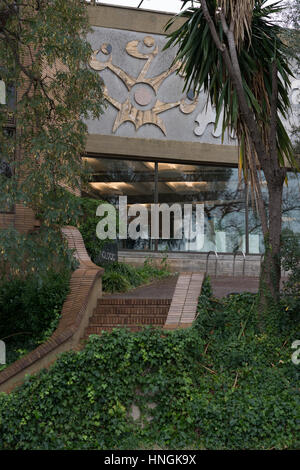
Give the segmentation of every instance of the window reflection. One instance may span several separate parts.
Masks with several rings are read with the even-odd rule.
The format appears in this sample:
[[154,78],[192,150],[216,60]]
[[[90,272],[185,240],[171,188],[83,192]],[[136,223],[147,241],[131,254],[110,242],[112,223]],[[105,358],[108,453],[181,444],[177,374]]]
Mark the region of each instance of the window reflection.
[[178,164],[167,164],[159,163],[159,181],[158,190],[160,203],[179,203],[183,206],[188,203],[199,204],[204,204],[205,225],[204,230],[204,245],[199,249],[197,241],[179,240],[161,241],[158,248],[179,251],[198,251],[207,252],[212,250],[220,252],[232,252],[241,249],[245,235],[244,189],[238,183],[238,170],[233,168]]
[[[248,223],[248,246],[250,254],[264,253],[264,241],[260,221],[255,204],[250,194],[248,205],[248,215],[246,215],[246,190],[244,184],[239,181],[238,169],[233,167],[198,165],[192,164],[159,162],[157,166],[158,170],[157,181],[155,177],[155,163],[147,161],[123,160],[103,158],[86,158],[92,169],[91,191],[94,197],[106,200],[117,205],[119,196],[127,196],[129,207],[135,204],[142,204],[148,208],[149,218],[149,227],[151,226],[150,207],[156,200],[161,204],[165,203],[169,205],[180,204],[184,215],[184,204],[192,204],[194,208],[190,230],[194,232],[196,215],[196,204],[204,204],[204,244],[195,239],[191,240],[183,235],[183,239],[174,239],[174,218],[171,212],[171,239],[163,239],[160,232],[158,240],[149,240],[144,238],[142,233],[140,239],[122,241],[121,247],[125,249],[146,250],[163,250],[187,252],[203,252],[216,251],[220,253],[232,253],[238,251],[247,251],[246,216]],[[300,237],[300,180],[296,174],[289,172],[289,181],[283,192],[283,234],[286,238],[293,233]],[[267,206],[268,200],[267,187],[262,177],[262,193]]]
[[[145,204],[149,210],[149,226],[150,224],[150,206],[155,200],[155,189],[157,193],[157,199],[160,204],[166,203],[170,206],[175,203],[181,205],[183,214],[185,204],[193,204],[193,218],[190,230],[193,231],[196,217],[196,204],[203,204],[205,217],[204,238],[204,246],[198,239],[190,240],[186,238],[165,240],[161,238],[155,242],[141,238],[135,241],[129,239],[123,243],[123,248],[142,249],[150,249],[182,251],[199,251],[206,252],[212,250],[226,253],[242,249],[245,244],[245,193],[238,180],[238,170],[234,168],[159,162],[158,167],[158,181],[155,185],[155,162],[89,158],[88,162],[93,168],[91,187],[95,195],[117,205],[119,195],[127,196],[129,206],[133,204]],[[174,234],[174,221],[171,214],[171,238]]]

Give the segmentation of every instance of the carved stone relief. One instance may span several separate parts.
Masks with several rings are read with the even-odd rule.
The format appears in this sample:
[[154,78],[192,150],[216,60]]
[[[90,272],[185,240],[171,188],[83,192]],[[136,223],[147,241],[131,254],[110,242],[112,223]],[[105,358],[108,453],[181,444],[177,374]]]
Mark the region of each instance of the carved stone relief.
[[[166,130],[165,123],[159,115],[167,110],[178,107],[183,114],[190,114],[195,110],[198,103],[198,99],[189,94],[182,99],[172,103],[166,103],[161,101],[157,98],[157,94],[161,86],[168,77],[180,69],[181,63],[177,62],[166,71],[154,77],[147,77],[149,69],[159,50],[154,38],[150,36],[146,36],[143,41],[145,47],[153,49],[148,53],[143,53],[139,51],[141,41],[135,40],[128,42],[126,46],[126,51],[128,55],[146,61],[140,73],[137,78],[131,76],[119,67],[112,63],[112,45],[103,43],[99,50],[95,50],[92,55],[89,63],[91,68],[98,71],[102,71],[108,69],[121,79],[129,91],[133,90],[133,94],[128,96],[122,104],[111,96],[105,86],[104,91],[104,97],[119,111],[113,126],[113,134],[126,121],[132,122],[137,130],[142,126],[146,124],[152,124],[158,127],[166,136]],[[108,60],[104,62],[97,59],[97,56],[100,51],[105,55],[109,56]],[[150,105],[150,109],[139,109],[137,105],[143,108]]]
[[[195,120],[199,125],[195,128],[194,133],[199,137],[203,136],[209,124],[215,124],[217,115],[216,114],[216,108],[212,106],[210,102],[204,106],[202,110],[197,116]],[[222,127],[224,112],[223,110],[219,118],[218,124],[216,128],[212,130],[212,136],[219,139],[222,135]],[[236,140],[236,136],[234,132],[230,136],[231,140]]]

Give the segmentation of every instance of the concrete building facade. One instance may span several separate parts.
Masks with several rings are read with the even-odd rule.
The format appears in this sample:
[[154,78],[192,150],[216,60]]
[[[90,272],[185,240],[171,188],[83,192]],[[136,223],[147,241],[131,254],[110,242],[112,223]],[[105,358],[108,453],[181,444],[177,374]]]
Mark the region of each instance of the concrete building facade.
[[[258,275],[260,262],[264,248],[258,215],[249,195],[249,190],[239,178],[238,169],[238,158],[239,150],[235,136],[226,134],[223,142],[221,126],[215,126],[216,114],[202,91],[197,97],[192,90],[184,89],[184,78],[179,74],[180,64],[174,63],[175,49],[163,50],[166,44],[165,27],[172,15],[159,12],[103,5],[88,1],[86,6],[92,30],[88,38],[93,50],[89,66],[98,72],[103,80],[106,105],[104,113],[99,120],[87,120],[88,134],[85,158],[92,169],[92,179],[88,195],[117,205],[119,196],[127,196],[128,207],[138,203],[150,208],[153,203],[204,205],[204,243],[200,245],[190,240],[140,238],[136,240],[119,240],[119,260],[140,264],[149,256],[160,259],[167,254],[173,268],[183,270],[205,270],[208,266],[211,271],[232,274],[234,253],[240,253],[236,273],[248,270],[247,275]],[[296,175],[291,174],[289,186],[284,189],[283,227],[287,232],[292,231],[300,236],[300,199],[299,182]],[[12,222],[21,230],[26,231],[37,223],[31,211],[19,205],[14,212],[4,211],[0,216],[0,227]],[[296,79],[292,93],[299,91],[300,85]],[[214,254],[214,261],[208,262],[210,252]],[[291,127],[293,118],[293,114],[286,126]],[[178,19],[175,25],[179,26],[183,19]],[[294,106],[298,105],[297,100],[293,100]]]
[[[263,250],[263,239],[257,214],[249,196],[249,191],[239,179],[238,170],[238,148],[235,136],[226,134],[222,143],[220,126],[215,127],[216,114],[203,93],[196,97],[192,90],[184,90],[184,79],[178,72],[180,64],[174,63],[175,49],[164,50],[167,41],[164,29],[171,15],[157,12],[101,5],[89,5],[88,9],[92,32],[88,37],[94,52],[90,62],[91,68],[98,71],[104,82],[104,92],[107,104],[104,114],[99,121],[88,120],[87,160],[93,169],[91,188],[93,196],[117,204],[118,196],[127,196],[129,207],[134,204],[143,204],[149,208],[154,202],[170,204],[179,203],[203,204],[205,216],[204,243],[201,248],[187,240],[144,239],[120,241],[119,250],[119,260],[141,264],[150,253],[153,258],[161,258],[166,252],[174,269],[206,269],[207,253],[214,252],[214,259],[209,262],[209,269],[231,274],[233,267],[233,253],[242,252],[238,269],[244,269],[244,256],[249,275],[256,275]],[[290,174],[290,185],[285,189],[284,228],[300,234],[300,213],[299,184],[296,176]],[[288,203],[297,196],[297,204]]]

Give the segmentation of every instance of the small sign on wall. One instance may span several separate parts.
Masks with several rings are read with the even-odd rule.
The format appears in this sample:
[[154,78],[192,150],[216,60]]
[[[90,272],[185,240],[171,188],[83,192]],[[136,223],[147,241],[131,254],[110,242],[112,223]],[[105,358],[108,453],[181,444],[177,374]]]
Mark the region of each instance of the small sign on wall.
[[96,263],[99,265],[103,265],[113,263],[118,261],[118,244],[119,243],[111,241],[113,242],[106,242],[100,252],[97,258],[96,259]]

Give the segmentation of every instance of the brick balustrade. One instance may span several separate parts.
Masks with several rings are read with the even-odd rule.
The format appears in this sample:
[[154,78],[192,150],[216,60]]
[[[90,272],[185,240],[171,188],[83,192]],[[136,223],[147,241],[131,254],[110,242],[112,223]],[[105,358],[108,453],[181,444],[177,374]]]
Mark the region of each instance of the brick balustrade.
[[200,295],[204,277],[204,273],[183,273],[179,275],[172,300],[164,328],[169,329],[183,328],[191,326],[196,316],[199,295]]

